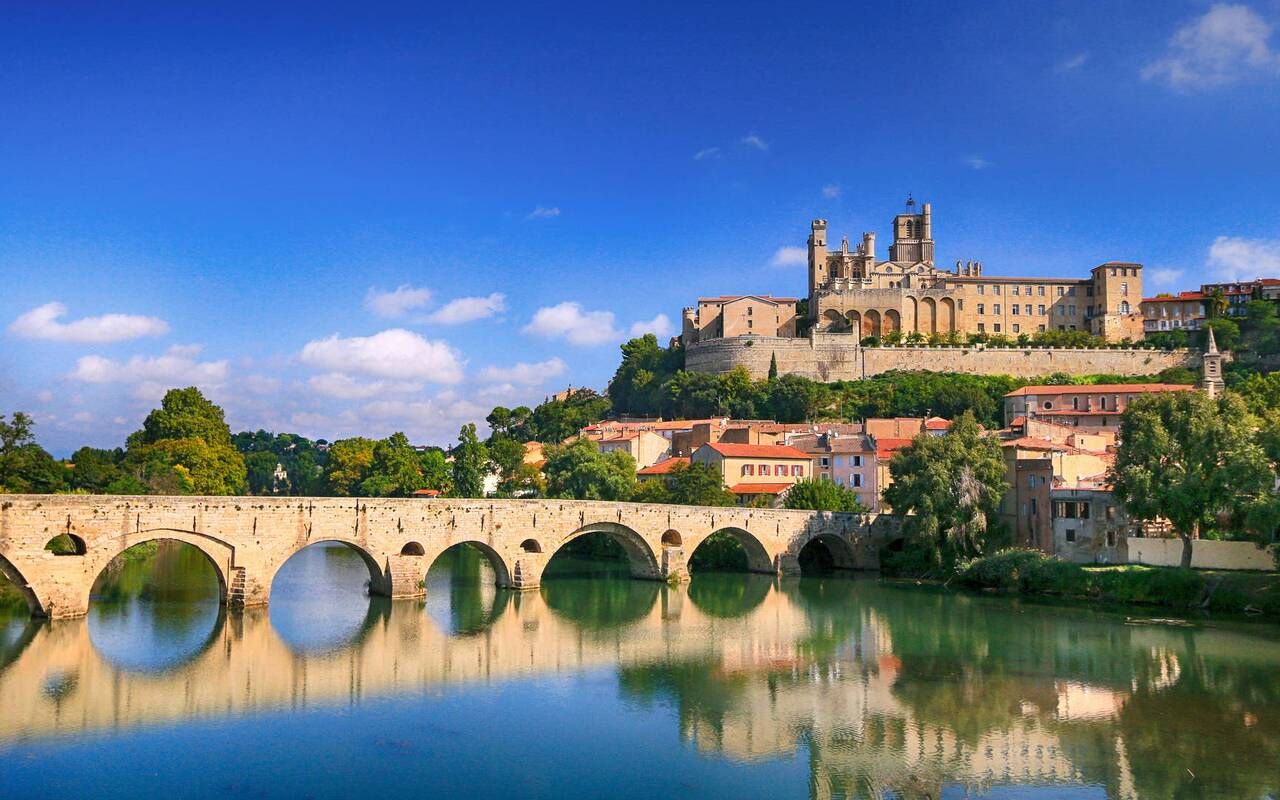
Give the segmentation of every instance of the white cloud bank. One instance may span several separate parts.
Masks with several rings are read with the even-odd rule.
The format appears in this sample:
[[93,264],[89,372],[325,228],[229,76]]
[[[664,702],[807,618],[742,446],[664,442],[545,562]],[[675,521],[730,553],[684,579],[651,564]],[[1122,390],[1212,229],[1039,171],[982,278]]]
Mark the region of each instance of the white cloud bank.
[[87,317],[70,322],[59,321],[69,310],[61,302],[50,302],[30,310],[17,317],[9,326],[9,332],[21,338],[92,344],[110,343],[149,336],[159,336],[169,333],[170,327],[165,321],[155,317],[112,313],[94,317]]
[[455,325],[492,317],[506,310],[506,295],[498,292],[482,297],[465,297],[452,300],[439,309],[425,316],[423,321],[443,325]]
[[669,317],[665,314],[659,313],[652,320],[635,322],[630,327],[630,334],[632,338],[640,337],[648,333],[652,333],[660,340],[671,336],[674,332],[674,327]]
[[404,284],[391,291],[385,291],[372,287],[367,291],[364,301],[365,308],[376,315],[385,318],[397,318],[412,310],[423,307],[431,300],[432,292],[425,288],[417,288]]
[[463,379],[463,363],[460,354],[446,342],[426,339],[412,331],[396,328],[383,331],[371,336],[342,338],[336,335],[309,342],[302,349],[300,358],[303,363],[323,370],[345,374],[356,373],[401,380],[421,380],[438,383],[457,383]]
[[551,378],[560,376],[566,372],[568,366],[560,358],[554,357],[545,361],[533,363],[520,362],[509,367],[500,367],[492,366],[482,369],[479,374],[479,379],[485,382],[503,384],[518,384],[528,386],[538,385]]
[[561,215],[561,211],[559,207],[547,207],[539,205],[526,215],[526,220],[551,219]]
[[806,248],[797,246],[785,246],[777,249],[771,259],[770,264],[776,267],[784,267],[805,266],[808,262],[808,254]]
[[1218,236],[1211,245],[1208,254],[1208,267],[1221,281],[1240,281],[1270,275],[1280,272],[1280,240],[1251,239],[1240,237]]
[[198,361],[199,346],[173,346],[165,354],[158,356],[133,356],[125,362],[94,355],[79,357],[74,370],[66,376],[69,380],[92,384],[121,384],[131,386],[134,398],[157,401],[168,389],[194,385],[206,390],[221,388],[226,382],[230,373],[228,360]]
[[1251,8],[1240,4],[1215,4],[1203,15],[1187,23],[1176,32],[1169,42],[1166,56],[1144,65],[1140,75],[1147,80],[1160,80],[1179,90],[1212,87],[1231,83],[1250,77],[1280,77],[1280,55],[1270,46],[1271,26]]
[[522,329],[523,333],[550,339],[563,339],[576,346],[593,346],[617,341],[622,338],[622,332],[616,328],[615,315],[608,311],[585,311],[579,303],[567,301],[553,306],[539,308],[530,323]]
[[763,140],[760,136],[754,133],[750,133],[742,138],[741,142],[745,145],[749,147],[763,152],[769,150],[769,144]]

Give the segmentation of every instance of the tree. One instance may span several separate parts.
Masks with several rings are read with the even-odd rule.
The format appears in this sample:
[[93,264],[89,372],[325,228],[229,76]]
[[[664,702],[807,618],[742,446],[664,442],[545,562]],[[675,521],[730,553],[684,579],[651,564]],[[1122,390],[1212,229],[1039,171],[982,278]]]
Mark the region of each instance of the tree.
[[458,443],[452,453],[454,459],[452,471],[453,495],[457,497],[471,498],[484,497],[484,480],[488,472],[489,457],[484,444],[480,442],[476,434],[476,426],[469,422],[460,429]]
[[671,470],[666,479],[667,502],[684,505],[709,506],[728,506],[736,504],[736,497],[724,486],[721,471],[709,463],[677,463]]
[[196,386],[166,391],[160,407],[149,413],[141,429],[128,437],[124,463],[131,473],[154,493],[190,493],[214,495],[240,494],[247,490],[247,469],[243,456],[234,446],[222,409],[205,398]]
[[581,428],[604,418],[611,410],[611,402],[590,389],[580,389],[572,392],[563,400],[550,400],[541,404],[533,410],[529,418],[527,427],[528,439],[551,444],[559,443],[578,432]]
[[120,465],[125,452],[119,448],[112,450],[87,447],[80,448],[73,453],[70,460],[72,466],[68,475],[68,482],[71,488],[96,493],[103,493],[109,485],[118,480],[125,474]]
[[544,470],[547,482],[547,496],[562,498],[622,501],[629,500],[635,490],[635,460],[622,449],[603,454],[594,441],[581,437],[570,444],[548,449]]
[[398,432],[387,438],[376,443],[373,449],[373,455],[367,475],[360,483],[360,494],[370,497],[407,497],[424,485],[421,461],[404,433]]
[[860,502],[855,491],[829,480],[807,479],[798,482],[788,490],[783,502],[784,508],[856,513],[867,513],[870,509]]
[[35,493],[50,493],[62,489],[65,484],[66,469],[47,452],[35,442],[33,434],[34,422],[30,416],[23,412],[15,412],[7,423],[4,415],[0,415],[0,492]]
[[884,492],[885,499],[902,518],[908,545],[920,551],[933,566],[949,566],[959,559],[980,555],[1001,539],[1001,532],[996,521],[998,509],[1006,488],[1004,462],[1000,445],[995,437],[982,431],[970,411],[957,418],[944,436],[918,435],[909,446],[897,450],[890,464],[892,482]]
[[777,379],[779,374],[776,353],[775,351],[771,356],[767,377],[769,380],[773,380]]
[[451,479],[451,468],[446,458],[444,451],[434,446],[418,454],[419,465],[423,478],[423,486],[444,493],[450,489]]
[[1272,488],[1274,476],[1265,452],[1254,436],[1255,422],[1240,397],[1229,391],[1215,401],[1197,390],[1140,396],[1131,403],[1121,417],[1117,455],[1110,474],[1114,495],[1123,503],[1130,517],[1139,520],[1167,519],[1183,542],[1181,566],[1190,568],[1194,541],[1205,530],[1214,527],[1220,517],[1241,520],[1258,515],[1274,498]]
[[630,340],[621,346],[622,359],[608,387],[608,394],[614,412],[649,416],[658,413],[661,403],[660,387],[684,365],[684,350],[678,346],[665,349],[659,346],[656,336],[652,333]]
[[336,441],[330,446],[326,481],[330,494],[338,496],[352,496],[358,493],[360,485],[366,478],[373,463],[376,442],[360,436]]
[[527,406],[520,406],[513,409],[497,406],[485,419],[492,432],[492,436],[504,435],[520,442],[530,441],[531,437],[528,427],[530,418],[533,412]]
[[1212,329],[1218,346],[1222,350],[1235,350],[1240,343],[1241,337],[1240,326],[1234,321],[1224,316],[1206,321],[1204,326],[1206,330]]

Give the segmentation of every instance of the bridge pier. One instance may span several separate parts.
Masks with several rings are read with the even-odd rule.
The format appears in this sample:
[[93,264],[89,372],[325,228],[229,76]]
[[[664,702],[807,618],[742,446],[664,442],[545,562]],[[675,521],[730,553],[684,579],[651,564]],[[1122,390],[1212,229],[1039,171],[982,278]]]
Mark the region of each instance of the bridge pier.
[[802,573],[798,556],[790,553],[779,553],[775,559],[775,568],[776,574],[780,577],[799,577]]
[[416,598],[425,596],[425,576],[429,565],[424,557],[419,555],[394,555],[387,557],[385,571],[381,585],[371,580],[370,592],[394,599],[405,598]]
[[662,551],[662,559],[660,565],[660,577],[668,583],[683,583],[691,580],[683,547],[664,547]]

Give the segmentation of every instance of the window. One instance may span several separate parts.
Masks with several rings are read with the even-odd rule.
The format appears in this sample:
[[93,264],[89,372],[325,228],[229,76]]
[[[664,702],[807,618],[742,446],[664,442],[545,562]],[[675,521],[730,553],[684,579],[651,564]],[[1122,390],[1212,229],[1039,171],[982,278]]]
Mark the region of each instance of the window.
[[791,469],[791,473],[793,477],[803,477],[804,472],[802,465],[792,465]]
[[862,486],[862,474],[852,474],[852,486],[857,488]]
[[977,313],[980,315],[985,313],[985,304],[981,303],[977,305]]
[[1108,521],[1114,521],[1116,518],[1116,507],[1112,505],[1107,505],[1105,508],[1105,519]]
[[862,456],[856,455],[851,457],[851,465],[855,467],[859,467],[863,466]]
[[1045,296],[1045,287],[1042,285],[1038,287],[1038,293],[1037,291],[1038,296]]
[[1016,333],[1020,333],[1020,324],[1014,323],[1012,326],[1012,332],[1016,334]]
[[820,466],[823,468],[828,468],[830,465],[830,461],[828,457],[820,457]]
[[758,468],[760,476],[768,476],[771,474],[770,470],[770,466],[767,464],[760,464]]
[[1116,540],[1115,532],[1109,530],[1106,534],[1106,547],[1115,547],[1115,538]]
[[1001,324],[996,322],[993,326],[993,332],[996,333],[1000,333],[1001,331]]
[[999,315],[1001,312],[1001,305],[997,303],[998,304],[993,304],[993,314]]
[[1068,287],[1068,291],[1067,292],[1068,296],[1076,296],[1076,287],[1072,286],[1074,287]]
[[1045,315],[1046,311],[1046,306],[1043,304],[1038,304],[1038,315]]
[[1121,286],[1121,292],[1120,292],[1123,297],[1128,295],[1128,283],[1122,283]]
[[1118,313],[1123,314],[1130,314],[1130,304],[1126,301],[1122,301],[1119,305],[1119,309]]
[[1075,305],[1068,306],[1069,312],[1068,312],[1070,316],[1077,316],[1077,309]]
[[783,477],[787,475],[788,471],[787,466],[789,465],[781,464],[777,464],[774,468],[774,474],[779,477]]
[[1041,332],[1045,332],[1047,327],[1043,324],[1039,324],[1041,325],[1038,325],[1038,331]]
[[1090,518],[1091,514],[1091,503],[1084,501],[1078,502],[1079,510],[1079,518],[1084,519]]
[[1038,515],[1038,504],[1036,498],[1030,498],[1030,510],[1032,515]]
[[1020,287],[1015,285],[1011,289],[1011,294],[1015,296],[1020,295]]
[[985,285],[979,284],[977,287],[977,295],[985,295]]
[[747,320],[747,326],[750,330],[753,326],[753,322],[752,318]]
[[978,323],[977,327],[979,333],[984,333],[985,331],[985,323]]
[[753,307],[748,305],[746,314],[750,317],[753,313]]
[[1011,304],[1011,312],[1014,316],[1019,314],[1019,304]]
[[1035,489],[1037,481],[1037,476],[1033,474],[1028,476],[1028,488]]
[[1072,406],[1073,410],[1079,410],[1079,397],[1075,395],[1072,399]]
[[1032,315],[1032,304],[1026,304],[1024,308],[1025,315]]
[[744,476],[750,476],[754,475],[754,466],[750,464],[744,464],[741,468],[741,474]]
[[998,295],[1002,294],[1001,293],[1001,289],[1000,285],[996,284],[998,285],[993,285],[993,294]]
[[1064,295],[1064,287],[1059,286],[1058,288],[1057,286],[1057,296],[1061,297],[1062,296]]
[[1074,528],[1069,528],[1065,530],[1065,541],[1068,543],[1074,543],[1076,540],[1076,532]]

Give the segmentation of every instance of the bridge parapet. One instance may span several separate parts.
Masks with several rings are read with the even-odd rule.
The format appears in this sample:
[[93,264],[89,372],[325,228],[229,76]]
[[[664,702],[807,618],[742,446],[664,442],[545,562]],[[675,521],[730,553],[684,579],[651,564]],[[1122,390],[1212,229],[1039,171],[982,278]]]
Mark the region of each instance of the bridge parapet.
[[[801,548],[817,538],[828,546],[838,567],[876,569],[880,537],[874,516],[791,510],[684,506],[547,499],[529,500],[38,495],[0,495],[0,569],[26,592],[34,614],[59,617],[84,615],[94,581],[111,561],[131,546],[158,539],[174,539],[198,547],[218,570],[224,602],[240,607],[267,604],[276,572],[294,553],[319,542],[341,542],[360,553],[370,570],[370,592],[396,597],[422,596],[425,572],[440,554],[456,544],[471,543],[487,554],[502,587],[535,589],[550,558],[569,541],[591,532],[605,533],[623,545],[634,577],[657,580],[687,579],[687,560],[708,535],[726,530],[744,543],[753,571],[793,574]],[[84,545],[82,553],[58,557],[44,548],[52,538],[65,533]]]

